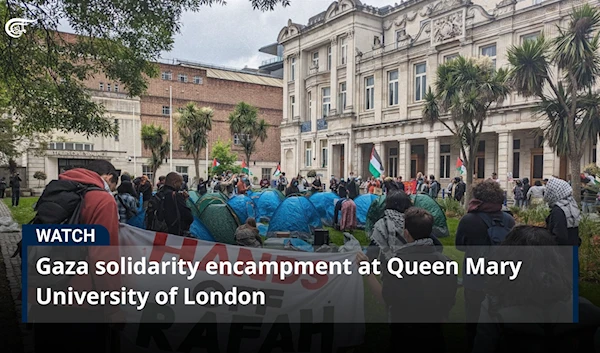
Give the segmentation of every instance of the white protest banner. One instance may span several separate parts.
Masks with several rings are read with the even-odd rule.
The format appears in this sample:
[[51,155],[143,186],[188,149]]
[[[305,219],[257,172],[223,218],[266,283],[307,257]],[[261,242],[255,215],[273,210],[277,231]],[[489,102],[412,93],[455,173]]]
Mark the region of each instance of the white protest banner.
[[[131,306],[125,307],[128,324],[121,339],[122,352],[193,352],[197,351],[234,352],[308,351],[313,352],[335,351],[340,347],[356,346],[364,341],[364,297],[362,277],[358,274],[354,253],[313,253],[242,247],[153,232],[122,225],[120,229],[120,255],[135,258],[146,257],[150,261],[173,261],[173,257],[199,263],[199,269],[196,275],[189,280],[182,275],[143,276],[122,276],[123,287],[168,292],[171,287],[179,287],[176,305],[157,305],[153,296],[149,296],[148,303],[141,311]],[[266,261],[281,262],[342,262],[347,259],[351,261],[352,275],[340,274],[293,274],[281,280],[279,276],[271,274],[241,275],[210,275],[205,270],[208,262]],[[205,306],[198,304],[184,304],[184,291],[190,292],[192,298],[195,291],[230,291],[234,288],[241,290],[259,290],[266,294],[265,305],[221,305]]]

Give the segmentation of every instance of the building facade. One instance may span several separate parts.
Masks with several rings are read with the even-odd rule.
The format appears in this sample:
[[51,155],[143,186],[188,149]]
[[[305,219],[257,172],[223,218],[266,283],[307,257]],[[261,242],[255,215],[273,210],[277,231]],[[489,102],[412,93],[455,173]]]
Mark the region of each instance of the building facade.
[[[94,159],[105,159],[111,161],[118,170],[138,176],[143,174],[152,177],[152,173],[148,163],[150,151],[143,148],[140,135],[142,124],[152,124],[161,126],[168,132],[165,137],[169,139],[170,119],[173,118],[173,170],[189,176],[191,181],[195,176],[194,161],[182,151],[177,130],[177,110],[194,101],[199,107],[210,107],[214,109],[213,125],[208,137],[208,152],[217,140],[229,141],[240,162],[245,158],[238,138],[229,131],[228,117],[237,103],[244,101],[259,108],[259,118],[265,119],[269,126],[267,139],[264,143],[258,142],[249,167],[253,175],[260,178],[264,175],[270,178],[279,161],[280,142],[279,125],[282,118],[282,79],[255,72],[220,68],[188,62],[178,61],[169,64],[159,63],[160,76],[149,80],[147,92],[141,97],[128,97],[124,87],[118,82],[114,82],[101,74],[85,82],[93,100],[105,106],[107,117],[120,127],[118,136],[98,137],[87,137],[83,135],[67,133],[54,133],[46,151],[40,154],[28,150],[17,163],[27,171],[26,185],[33,188],[45,184],[32,178],[36,171],[45,171],[49,180],[56,179],[61,172],[72,168],[84,166]],[[205,177],[213,161],[203,148],[201,152],[200,177]],[[168,160],[157,170],[157,176],[164,175],[171,171]]]
[[[557,31],[557,25],[564,25],[573,6],[584,3],[580,0],[491,0],[412,0],[381,8],[363,5],[357,0],[340,0],[332,3],[327,10],[311,18],[306,26],[291,22],[279,32],[278,42],[284,46],[283,120],[281,124],[281,153],[282,169],[292,175],[314,169],[321,175],[347,177],[351,171],[364,177],[369,176],[369,160],[373,145],[382,159],[386,175],[413,179],[418,172],[433,174],[443,183],[460,174],[455,167],[459,152],[449,131],[439,122],[432,126],[422,119],[425,92],[434,80],[438,65],[461,55],[467,57],[488,56],[498,68],[508,66],[506,52],[510,47],[535,38],[541,34],[551,38]],[[531,113],[537,101],[523,98],[515,93],[493,108],[485,122],[476,160],[474,173],[478,179],[488,178],[496,171],[504,189],[512,189],[511,178],[537,180],[553,176],[568,177],[568,160],[557,156],[539,134],[545,122]],[[588,146],[581,164],[596,163],[598,143]]]

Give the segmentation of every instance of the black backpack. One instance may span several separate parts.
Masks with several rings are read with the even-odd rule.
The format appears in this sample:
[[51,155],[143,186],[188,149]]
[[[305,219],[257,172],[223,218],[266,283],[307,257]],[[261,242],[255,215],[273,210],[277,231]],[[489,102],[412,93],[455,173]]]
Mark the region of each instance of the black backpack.
[[[87,192],[93,190],[105,190],[94,185],[84,184],[78,182],[67,180],[53,180],[47,185],[35,206],[36,214],[29,224],[78,224],[82,208],[84,197]],[[21,241],[19,241],[17,249],[13,255],[13,257],[21,254]]]
[[[179,207],[177,207],[176,196],[176,192],[167,192],[159,191],[150,200],[146,212],[145,224],[147,230],[159,232],[169,233],[169,228],[180,225],[180,218]],[[166,207],[164,206],[167,195],[171,196],[175,200],[177,216],[171,224],[166,223]],[[176,235],[181,235],[181,229]]]

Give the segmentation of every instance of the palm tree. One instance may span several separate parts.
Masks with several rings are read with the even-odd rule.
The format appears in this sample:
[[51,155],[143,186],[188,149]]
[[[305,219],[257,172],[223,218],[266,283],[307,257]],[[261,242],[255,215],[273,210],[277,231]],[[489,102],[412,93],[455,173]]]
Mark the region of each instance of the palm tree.
[[264,142],[268,136],[267,133],[268,125],[264,119],[258,119],[258,108],[244,102],[240,102],[236,106],[235,110],[229,115],[230,130],[232,134],[237,134],[240,144],[243,148],[247,163],[249,165],[252,153],[254,152],[258,141]]
[[[502,102],[509,92],[507,81],[508,71],[503,69],[495,69],[490,59],[486,57],[476,59],[459,56],[459,57],[439,66],[437,70],[437,79],[434,85],[435,93],[430,88],[425,97],[425,105],[423,111],[424,118],[432,124],[439,122],[452,133],[463,157],[463,161],[467,170],[466,181],[468,186],[472,185],[476,156],[484,121],[492,104],[497,104]],[[470,198],[470,187],[467,187],[465,198],[468,202]]]
[[183,108],[179,110],[180,116],[177,122],[178,131],[182,142],[183,148],[187,155],[192,155],[194,162],[196,177],[197,181],[200,175],[199,168],[200,153],[201,149],[207,147],[207,134],[212,128],[212,120],[214,113],[213,109],[206,107],[198,108],[195,103],[190,102]]
[[[600,72],[600,59],[598,52],[600,41],[600,10],[587,4],[572,9],[568,25],[564,28],[558,27],[558,37],[549,40],[542,36],[533,41],[526,41],[519,46],[513,46],[508,51],[508,59],[511,65],[511,81],[517,92],[526,97],[537,97],[542,101],[534,110],[535,115],[546,117],[547,121],[544,127],[544,136],[550,146],[560,155],[567,156],[571,164],[571,182],[575,199],[580,200],[580,184],[581,160],[586,144],[596,140],[600,132],[600,123],[598,113],[600,105],[600,95],[594,88],[597,76]],[[559,69],[560,76],[552,76],[553,66]]]
[[156,174],[157,171],[169,154],[170,148],[170,142],[165,140],[166,130],[159,126],[157,126],[153,125],[142,125],[141,135],[143,146],[151,151],[151,157],[149,160],[149,165],[152,171],[152,185],[154,185]]

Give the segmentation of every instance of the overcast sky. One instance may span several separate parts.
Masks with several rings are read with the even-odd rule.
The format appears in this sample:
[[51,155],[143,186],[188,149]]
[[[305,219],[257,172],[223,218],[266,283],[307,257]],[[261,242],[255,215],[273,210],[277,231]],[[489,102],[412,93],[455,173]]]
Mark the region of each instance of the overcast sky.
[[[181,33],[176,35],[173,50],[162,55],[165,59],[183,59],[210,64],[239,68],[248,67],[257,68],[263,60],[271,58],[268,54],[259,53],[258,49],[266,45],[276,42],[279,32],[287,23],[288,19],[301,24],[306,24],[309,18],[327,9],[333,0],[291,0],[291,5],[285,8],[278,6],[275,11],[268,12],[254,11],[249,0],[227,0],[227,5],[219,5],[211,7],[204,7],[197,13],[185,13],[182,18],[182,24]],[[393,4],[394,0],[366,0],[363,4],[382,6]]]

